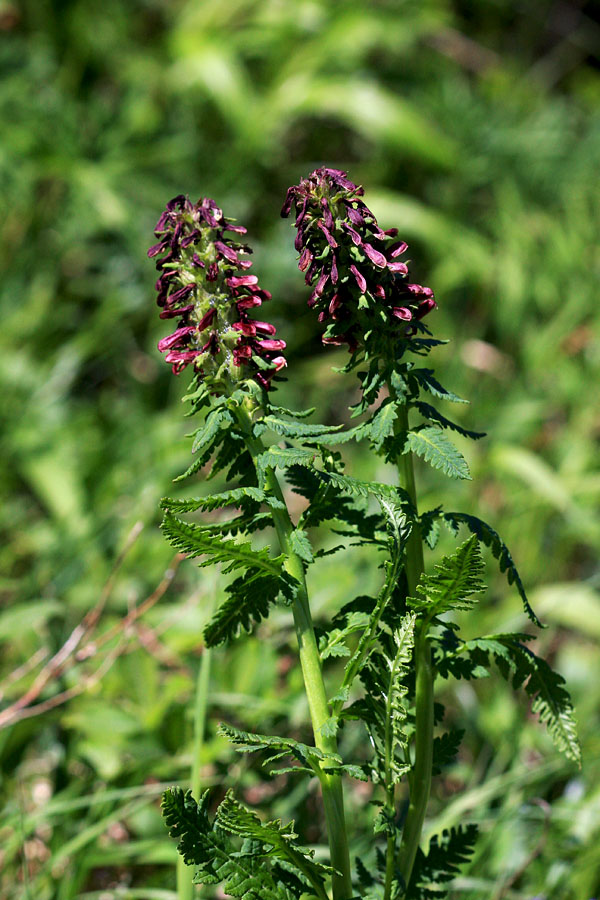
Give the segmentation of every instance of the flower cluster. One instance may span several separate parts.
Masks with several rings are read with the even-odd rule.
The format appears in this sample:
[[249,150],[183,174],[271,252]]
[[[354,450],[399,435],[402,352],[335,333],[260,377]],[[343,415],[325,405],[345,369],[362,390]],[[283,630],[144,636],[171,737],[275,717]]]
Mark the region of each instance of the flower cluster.
[[246,229],[227,220],[218,206],[207,197],[194,204],[181,194],[168,203],[155,228],[158,242],[148,250],[148,257],[159,257],[156,266],[160,274],[156,283],[157,303],[161,307],[160,318],[179,318],[176,330],[158,342],[158,348],[177,375],[191,362],[202,377],[216,383],[225,379],[238,380],[240,366],[248,366],[259,383],[268,390],[273,375],[287,364],[281,353],[286,342],[274,338],[275,328],[269,323],[251,319],[247,313],[272,297],[269,292],[258,287],[258,276],[246,273],[253,263],[238,254],[251,253],[250,248],[235,241],[235,235],[246,234]]
[[308,303],[317,310],[319,321],[329,323],[323,338],[324,343],[348,345],[354,351],[370,333],[409,336],[417,331],[417,322],[436,306],[432,289],[407,281],[408,269],[407,264],[399,259],[407,249],[407,243],[397,239],[398,229],[381,230],[373,214],[362,200],[364,190],[350,181],[342,171],[324,167],[316,170],[298,185],[289,188],[281,214],[285,219],[295,203],[297,235],[294,245],[300,254],[299,269],[304,272],[307,285],[315,285]]

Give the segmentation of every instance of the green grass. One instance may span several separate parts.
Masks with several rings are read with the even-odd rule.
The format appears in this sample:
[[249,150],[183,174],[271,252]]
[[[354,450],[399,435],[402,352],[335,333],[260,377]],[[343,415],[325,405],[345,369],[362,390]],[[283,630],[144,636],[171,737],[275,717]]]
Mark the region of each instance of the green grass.
[[[325,405],[328,422],[337,423],[354,388],[330,370],[345,357],[319,348],[295,263],[291,228],[277,216],[287,187],[320,163],[346,168],[365,188],[383,227],[398,226],[411,247],[414,277],[436,289],[435,333],[453,340],[435,356],[439,377],[473,404],[453,411],[463,424],[489,432],[477,445],[462,444],[474,481],[448,486],[424,465],[418,471],[422,505],[469,509],[497,526],[511,549],[539,614],[552,626],[536,642],[568,679],[578,708],[584,757],[582,773],[558,760],[546,737],[502,685],[461,685],[446,697],[451,718],[468,733],[458,764],[436,780],[428,832],[472,813],[483,825],[477,855],[454,888],[452,897],[587,900],[600,891],[600,821],[598,716],[600,487],[597,388],[600,371],[599,253],[600,78],[592,53],[596,26],[576,4],[563,30],[550,2],[397,2],[243,0],[159,3],[25,0],[19,5],[1,2],[0,96],[1,300],[0,409],[3,463],[0,473],[0,712],[30,687],[36,670],[10,675],[39,652],[37,667],[59,649],[99,597],[135,523],[145,524],[114,578],[96,633],[106,633],[157,587],[172,557],[158,530],[158,502],[190,460],[181,406],[186,378],[174,379],[154,348],[164,329],[153,302],[153,266],[144,258],[155,220],[172,194],[209,195],[248,226],[261,281],[273,294],[270,313],[290,348],[284,402]],[[211,589],[205,575],[184,562],[163,597],[128,630],[49,680],[39,700],[72,690],[69,702],[0,731],[0,893],[8,898],[138,897],[167,899],[175,889],[175,858],[156,806],[161,783],[185,782],[192,765],[193,695]],[[287,727],[306,737],[307,716],[287,613],[278,610],[255,639],[215,653],[212,664],[210,721],[201,759],[203,784],[235,784],[247,800],[289,817],[298,804],[306,840],[322,846],[314,796],[296,781],[270,783],[256,762],[232,756],[214,728],[220,717],[263,731]],[[335,611],[359,582],[363,591],[378,575],[357,551],[343,565],[325,557],[312,580],[318,618]],[[477,613],[477,632],[524,624],[518,596],[490,571],[494,586]],[[350,792],[351,822],[372,815],[358,787]],[[364,478],[375,462],[349,449],[351,472]],[[365,854],[370,835],[366,826],[354,835],[356,853]],[[360,751],[360,738],[347,730],[345,748]]]

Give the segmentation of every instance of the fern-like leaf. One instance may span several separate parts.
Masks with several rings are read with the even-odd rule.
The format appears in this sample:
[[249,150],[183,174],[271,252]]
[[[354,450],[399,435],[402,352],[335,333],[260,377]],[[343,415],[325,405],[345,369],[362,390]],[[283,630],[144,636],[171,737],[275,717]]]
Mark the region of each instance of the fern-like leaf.
[[439,425],[443,428],[449,429],[466,437],[476,440],[485,437],[485,433],[469,430],[447,418],[431,405],[422,401],[415,401],[414,406],[424,418]]
[[[289,885],[285,884],[271,864],[270,854],[260,842],[247,842],[243,852],[238,852],[235,846],[227,837],[224,829],[210,822],[207,812],[208,802],[208,792],[203,795],[199,804],[193,799],[190,790],[185,795],[179,787],[173,787],[163,794],[162,811],[171,837],[178,841],[178,850],[187,865],[195,865],[194,883],[208,885],[222,884],[225,895],[246,900],[298,900],[306,892],[305,877],[295,890],[290,890]],[[321,900],[326,900],[325,892],[317,894]]]
[[444,520],[455,534],[458,530],[460,525],[464,524],[483,543],[487,546],[498,561],[501,572],[505,572],[509,584],[515,584],[521,598],[526,614],[535,625],[543,626],[530,605],[522,582],[509,550],[496,531],[489,525],[477,517],[457,512],[449,512],[442,515]]
[[460,452],[438,427],[427,427],[407,432],[404,453],[411,451],[422,458],[436,469],[440,469],[451,478],[470,480],[471,478],[466,461]]
[[283,504],[277,498],[273,497],[257,487],[248,486],[198,498],[179,499],[173,498],[162,498],[160,507],[175,513],[181,513],[197,511],[212,511],[230,506],[238,506],[245,507],[254,504],[267,503],[274,508],[281,508]]
[[444,895],[432,888],[439,887],[454,879],[459,872],[460,868],[472,855],[477,837],[477,826],[473,824],[454,827],[432,838],[427,855],[419,848],[406,896],[406,900],[432,900]]
[[472,640],[463,644],[457,653],[470,656],[475,663],[487,665],[489,656],[493,655],[503,676],[512,682],[513,687],[519,687],[524,684],[525,690],[532,701],[532,710],[546,726],[556,747],[580,766],[581,752],[577,736],[577,726],[571,701],[562,676],[553,670],[546,661],[537,656],[519,640],[520,635],[500,634]]
[[202,526],[186,522],[167,511],[163,520],[161,527],[167,539],[176,549],[194,557],[201,556],[207,557],[199,563],[201,567],[215,563],[225,563],[224,571],[226,574],[239,568],[257,569],[269,575],[278,576],[281,571],[283,556],[270,558],[268,548],[253,550],[249,542],[239,543],[234,540],[223,540],[212,535]]
[[414,392],[417,393],[419,388],[426,390],[434,396],[451,402],[463,404],[468,404],[469,402],[443,387],[437,380],[434,375],[433,370],[425,368],[411,369],[408,375],[409,381]]
[[413,609],[426,613],[429,619],[451,610],[467,610],[472,608],[476,601],[471,598],[473,594],[484,591],[486,587],[481,578],[484,568],[477,537],[473,535],[457,548],[453,554],[444,557],[440,563],[435,565],[433,574],[423,574],[416,588],[419,598],[408,598],[407,603]]

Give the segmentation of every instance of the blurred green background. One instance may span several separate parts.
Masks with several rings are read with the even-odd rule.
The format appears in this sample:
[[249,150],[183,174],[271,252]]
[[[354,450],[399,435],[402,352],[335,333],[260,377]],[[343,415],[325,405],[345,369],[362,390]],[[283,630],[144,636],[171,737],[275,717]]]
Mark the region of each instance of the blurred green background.
[[[286,188],[321,163],[347,169],[384,227],[397,226],[410,245],[413,279],[434,287],[440,308],[430,325],[450,342],[432,358],[441,381],[473,402],[461,418],[490,435],[476,445],[461,445],[472,467],[473,483],[448,484],[432,470],[418,469],[422,508],[443,502],[490,520],[509,544],[538,613],[550,625],[535,645],[568,679],[577,706],[584,757],[582,773],[560,758],[521,700],[496,680],[442,688],[450,720],[468,732],[458,763],[437,779],[426,833],[473,817],[483,830],[475,857],[452,887],[452,898],[588,900],[600,890],[600,595],[599,436],[600,314],[598,304],[600,208],[600,26],[597,6],[577,0],[337,0],[0,0],[0,181],[1,325],[0,710],[14,704],[99,599],[105,604],[86,650],[37,688],[38,716],[21,711],[0,733],[0,895],[4,898],[132,897],[165,900],[175,897],[174,848],[166,838],[156,802],[163,784],[190,779],[193,688],[202,648],[200,632],[215,591],[212,577],[184,561],[164,595],[125,628],[122,619],[155,591],[173,558],[158,530],[158,502],[190,460],[180,399],[189,376],[173,377],[155,348],[166,327],[155,314],[153,265],[145,257],[159,213],[173,194],[208,195],[247,226],[261,283],[274,294],[268,312],[288,344],[288,379],[281,398],[303,407],[315,402],[328,422],[343,421],[356,387],[330,370],[345,357],[320,349],[295,259],[292,230],[278,217]],[[289,817],[299,803],[306,840],[322,845],[313,786],[287,778],[270,783],[256,761],[233,756],[214,728],[220,717],[263,731],[291,728],[308,739],[307,718],[287,615],[278,611],[254,638],[214,653],[203,783],[233,784],[248,801]],[[324,560],[310,577],[317,619],[378,582],[371,558],[356,553]],[[491,591],[466,626],[472,633],[525,627],[518,598],[490,568]],[[348,791],[356,850],[368,859],[370,798],[358,783]],[[373,476],[375,463],[362,452],[348,458],[353,471]],[[362,737],[347,730],[344,751],[361,753]],[[121,565],[107,585],[119,554],[127,549]]]

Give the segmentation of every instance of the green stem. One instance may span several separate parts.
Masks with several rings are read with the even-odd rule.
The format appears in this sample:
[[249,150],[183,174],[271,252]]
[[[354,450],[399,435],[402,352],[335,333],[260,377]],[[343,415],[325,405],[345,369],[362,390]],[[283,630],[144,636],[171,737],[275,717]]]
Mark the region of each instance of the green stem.
[[[293,548],[291,538],[294,528],[276,474],[272,469],[268,469],[264,478],[264,485],[282,504],[282,509],[272,509],[274,523],[281,549],[286,557],[286,569],[300,585],[292,607],[301,665],[316,747],[326,753],[337,753],[337,737],[323,734],[323,728],[331,717],[324,684],[320,656],[316,640],[310,609],[303,562]],[[320,779],[330,850],[331,864],[339,874],[334,874],[332,880],[333,900],[350,900],[352,893],[349,852],[345,822],[341,777],[329,773],[325,767],[321,772]],[[254,461],[265,449],[261,440],[253,437],[251,419],[247,409],[237,407],[235,411],[246,438],[246,443]]]
[[[398,855],[398,867],[405,884],[409,884],[420,839],[430,794],[433,756],[433,697],[434,675],[429,644],[427,639],[428,621],[420,621],[415,632],[415,652],[416,684],[415,705],[416,711],[415,760],[410,785],[410,800]],[[413,528],[407,543],[406,568],[409,595],[415,596],[415,588],[424,570],[424,563],[422,541],[418,528]],[[400,483],[409,494],[416,510],[417,502],[412,453],[408,452],[403,455],[398,462]],[[399,416],[398,432],[408,432],[408,412],[404,405]]]
[[[209,648],[204,646],[198,672],[195,695],[193,735],[192,767],[190,788],[195,799],[199,798],[201,786],[201,771],[202,753],[208,708],[208,693],[210,676],[211,652]],[[193,873],[185,863],[182,856],[178,854],[177,865],[177,900],[192,900],[194,893],[194,886],[192,881]],[[216,585],[214,582],[209,589],[210,597],[208,613],[212,613],[215,603]]]

